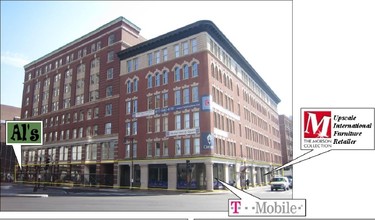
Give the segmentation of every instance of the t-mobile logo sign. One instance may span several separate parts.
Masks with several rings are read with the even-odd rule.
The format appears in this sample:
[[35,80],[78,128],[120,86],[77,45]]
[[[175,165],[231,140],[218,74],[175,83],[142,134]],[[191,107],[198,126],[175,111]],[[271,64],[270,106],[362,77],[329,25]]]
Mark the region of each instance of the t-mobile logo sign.
[[304,138],[331,138],[331,111],[306,111],[303,113],[304,119]]

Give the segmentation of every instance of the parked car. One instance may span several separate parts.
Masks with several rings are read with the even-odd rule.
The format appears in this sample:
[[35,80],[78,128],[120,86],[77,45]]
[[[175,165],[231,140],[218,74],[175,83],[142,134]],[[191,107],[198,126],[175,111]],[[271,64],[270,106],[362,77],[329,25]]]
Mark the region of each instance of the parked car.
[[277,191],[278,189],[289,190],[290,188],[290,186],[289,181],[287,177],[273,177],[271,180],[271,191],[275,190]]

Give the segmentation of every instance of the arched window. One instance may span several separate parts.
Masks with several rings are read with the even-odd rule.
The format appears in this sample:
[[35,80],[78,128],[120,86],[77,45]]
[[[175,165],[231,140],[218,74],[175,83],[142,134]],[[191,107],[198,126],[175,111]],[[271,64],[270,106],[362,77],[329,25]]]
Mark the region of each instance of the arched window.
[[176,67],[174,73],[174,80],[175,82],[180,81],[181,77],[180,79],[180,68],[178,67]]
[[127,83],[127,93],[131,93],[132,91],[132,84],[130,80],[128,80]]
[[136,92],[138,91],[138,80],[136,77],[133,82],[133,91]]
[[185,64],[183,67],[183,79],[188,79],[189,77],[189,70],[188,65]]
[[163,85],[169,84],[168,83],[168,72],[169,71],[165,70],[163,72]]
[[198,75],[198,65],[195,61],[192,65],[192,77],[197,77]]
[[148,75],[148,88],[152,88],[152,75],[150,75],[152,74]]
[[156,72],[155,77],[155,86],[160,86],[160,81],[161,83],[160,79],[161,81],[160,77],[161,79],[160,74],[159,72]]

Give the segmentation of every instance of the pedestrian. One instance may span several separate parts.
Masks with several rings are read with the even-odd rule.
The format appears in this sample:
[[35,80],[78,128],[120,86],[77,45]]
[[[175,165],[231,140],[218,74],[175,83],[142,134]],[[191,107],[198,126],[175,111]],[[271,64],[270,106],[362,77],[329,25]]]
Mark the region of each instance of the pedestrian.
[[249,179],[246,179],[246,184],[248,190],[249,187],[249,183],[250,183]]

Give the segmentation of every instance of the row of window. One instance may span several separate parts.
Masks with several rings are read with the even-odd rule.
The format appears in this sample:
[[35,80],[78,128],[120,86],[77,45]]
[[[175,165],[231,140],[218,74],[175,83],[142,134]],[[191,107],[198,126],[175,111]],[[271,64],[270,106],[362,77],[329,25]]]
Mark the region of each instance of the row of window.
[[[51,132],[44,132],[44,142],[52,142],[66,140],[73,140],[79,138],[90,137],[94,137],[99,135],[99,129],[98,125],[94,125],[92,126],[91,126],[75,128],[71,130],[67,129],[68,130],[63,130]],[[105,123],[104,126],[104,134],[107,135],[112,133],[112,123]],[[133,122],[136,123],[138,122]]]
[[[193,138],[175,139],[174,142],[174,156],[188,155],[195,154],[200,154],[200,138],[196,137],[198,138]],[[168,156],[170,153],[168,149],[168,140],[165,140],[161,141],[147,142],[147,157],[151,157]]]
[[[277,110],[277,105],[259,85],[251,78],[249,74],[244,71],[233,59],[232,63],[232,58],[212,39],[209,40],[210,49],[211,53],[215,56],[231,71],[235,73],[238,77],[242,79],[242,82],[246,85],[256,94],[264,101],[269,105],[275,110]],[[222,82],[222,77],[221,75],[216,73],[217,72],[216,68],[214,71],[214,67],[215,66],[211,65],[211,70],[212,76]],[[232,89],[231,80],[229,76],[229,81],[226,81],[226,77],[224,75],[224,82],[228,88]]]
[[[114,154],[115,144],[114,140],[109,142],[87,144],[83,146],[82,145],[64,146],[54,148],[44,149],[31,150],[23,151],[23,163],[28,164],[35,164],[45,163],[45,159],[48,157],[53,164],[53,162],[70,161],[79,161],[83,160],[90,161],[97,160],[98,156],[98,147],[101,146],[101,159],[103,160],[114,159]],[[136,157],[136,147],[134,147],[134,157]]]
[[[198,64],[195,60],[189,68],[189,64],[184,64],[182,67],[178,66],[174,68],[174,82],[178,82],[182,80],[186,80],[190,78],[190,77],[193,78],[198,77]],[[161,72],[150,73],[146,76],[147,78],[147,88],[151,88],[156,87],[163,85],[167,85],[168,84],[169,76],[168,70],[163,70],[162,74]],[[191,77],[189,69],[190,70],[191,68]],[[181,75],[182,73],[182,77],[181,79]]]
[[[248,146],[246,146],[246,158],[249,159],[259,161],[264,161],[272,163],[276,163],[280,164],[282,163],[282,159],[281,156],[277,155],[258,149],[253,148]],[[242,147],[241,145],[241,149],[242,151]]]
[[[174,58],[178,58],[178,57],[187,55],[191,53],[194,53],[198,51],[198,45],[197,41],[195,38],[188,40],[173,45],[173,48]],[[148,53],[146,57],[148,66],[151,66],[155,64],[159,64],[159,63],[168,61],[168,48],[162,48],[164,49],[159,49],[155,51]],[[127,72],[130,73],[130,72],[139,70],[140,59],[139,57],[135,57],[135,58],[126,61],[127,65]]]
[[[176,89],[174,92],[174,105],[177,105],[176,106],[185,104],[194,103],[199,101],[199,93],[198,86],[193,86],[191,87],[192,88],[188,87],[182,89]],[[156,94],[152,96],[152,95],[147,97],[147,110],[158,109],[168,107],[169,94],[168,91],[167,91],[160,94]],[[129,113],[130,107],[130,103],[128,102],[127,101],[126,112]]]
[[[199,112],[192,112],[194,113],[186,112],[188,113],[179,114],[175,114],[174,117],[174,121],[172,121],[172,124],[174,124],[174,130],[178,130],[194,128],[198,128],[200,127],[200,123]],[[167,116],[162,116],[164,117],[147,118],[146,123],[146,129],[147,133],[153,133],[170,131],[170,124],[169,117]],[[126,135],[131,135],[130,131],[131,127],[130,122],[126,122]],[[134,123],[133,125],[133,131],[134,129]]]
[[[74,53],[65,56],[65,63],[63,58],[61,58],[44,66],[44,68],[41,67],[35,71],[35,78],[41,75],[51,71],[58,68],[63,65],[68,64],[75,60],[75,59],[79,59],[89,54],[89,53],[93,53],[101,49],[101,42],[100,40],[96,42],[91,44],[91,47],[89,47],[85,46],[77,51],[76,52],[76,57]],[[110,34],[107,39],[108,46],[114,43],[115,43],[115,36],[114,34]],[[108,58],[113,60],[114,56],[114,52],[112,50],[112,52],[108,54]],[[27,74],[27,80],[31,80],[33,77],[31,72]]]
[[217,154],[229,156],[236,157],[237,155],[236,147],[236,143],[235,142],[227,141],[224,140],[219,138],[215,138],[215,153]]

